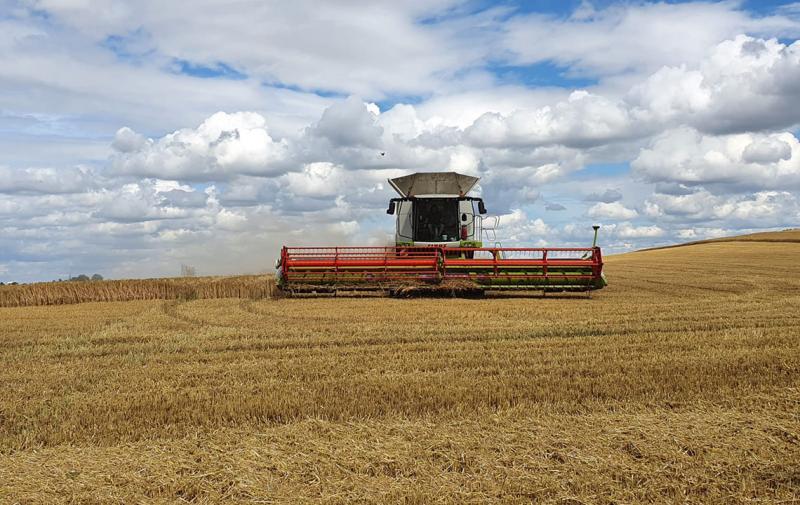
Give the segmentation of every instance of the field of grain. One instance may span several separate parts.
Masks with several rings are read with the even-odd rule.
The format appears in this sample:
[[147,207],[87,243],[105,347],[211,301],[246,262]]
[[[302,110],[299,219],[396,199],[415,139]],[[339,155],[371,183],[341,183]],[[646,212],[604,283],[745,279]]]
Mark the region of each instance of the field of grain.
[[708,503],[800,502],[800,243],[731,241],[608,257],[606,273],[611,286],[590,297],[503,297],[480,299],[256,299],[252,298],[178,299],[1,308],[0,314],[0,503],[532,503],[636,503],[644,501]]
[[276,293],[274,276],[260,275],[230,277],[202,277],[98,281],[84,282],[69,281],[0,286],[0,307],[14,307],[70,304],[74,303],[124,301],[162,299],[167,300],[187,300],[217,298],[242,298],[257,299],[273,297]]

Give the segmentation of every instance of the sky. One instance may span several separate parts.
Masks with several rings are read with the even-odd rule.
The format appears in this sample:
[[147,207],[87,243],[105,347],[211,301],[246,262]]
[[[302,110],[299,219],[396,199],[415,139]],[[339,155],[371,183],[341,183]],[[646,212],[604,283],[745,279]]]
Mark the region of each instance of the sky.
[[387,245],[393,238],[394,220],[384,212],[393,192],[386,179],[419,171],[454,171],[481,177],[478,190],[491,214],[501,217],[496,240],[505,246],[588,246],[594,224],[601,224],[600,243],[607,254],[745,232],[800,227],[800,3],[772,1],[687,2],[383,0],[306,1],[234,0],[0,0],[0,281],[41,281],[94,272],[109,278],[174,276],[185,263],[205,275],[268,272],[283,245]]

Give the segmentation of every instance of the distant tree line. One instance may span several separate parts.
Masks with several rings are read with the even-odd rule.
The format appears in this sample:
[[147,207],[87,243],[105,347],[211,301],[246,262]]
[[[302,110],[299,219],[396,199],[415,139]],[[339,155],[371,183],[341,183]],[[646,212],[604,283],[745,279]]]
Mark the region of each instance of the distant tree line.
[[[70,277],[65,281],[67,282],[85,282],[100,281],[104,280],[103,276],[96,273],[90,276],[85,274],[81,274],[76,276]],[[13,281],[11,282],[0,282],[0,287],[5,285],[12,286],[19,285],[18,282]],[[62,279],[60,278],[57,280],[52,282],[66,282]]]
[[70,281],[86,282],[89,281],[103,281],[103,276],[99,274],[95,273],[90,277],[85,274],[81,274],[77,276],[71,277],[67,280]]
[[[65,280],[60,278],[50,282],[83,282],[100,281],[105,280],[103,276],[97,273],[90,276],[86,274],[80,274],[76,276],[70,276]],[[181,269],[180,273],[181,277],[197,277],[197,271],[195,267],[187,264],[181,264]],[[18,282],[12,282],[0,282],[0,286],[9,285],[18,285]]]

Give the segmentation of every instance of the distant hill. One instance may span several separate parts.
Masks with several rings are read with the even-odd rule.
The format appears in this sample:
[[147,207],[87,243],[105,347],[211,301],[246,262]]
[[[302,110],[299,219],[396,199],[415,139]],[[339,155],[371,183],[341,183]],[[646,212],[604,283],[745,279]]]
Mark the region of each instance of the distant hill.
[[800,243],[800,228],[779,231],[763,232],[750,234],[694,241],[684,243],[644,249],[642,251],[658,250],[704,244],[724,242],[764,242],[787,243]]

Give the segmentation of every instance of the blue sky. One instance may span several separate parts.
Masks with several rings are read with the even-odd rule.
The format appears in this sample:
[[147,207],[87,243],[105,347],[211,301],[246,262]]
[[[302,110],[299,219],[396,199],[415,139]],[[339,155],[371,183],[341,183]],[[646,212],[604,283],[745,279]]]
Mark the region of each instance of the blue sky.
[[503,244],[576,245],[587,243],[593,223],[602,223],[602,244],[611,252],[763,229],[794,227],[800,222],[800,149],[798,145],[800,57],[800,3],[785,2],[643,2],[579,1],[501,2],[448,0],[392,2],[239,1],[158,2],[151,0],[0,0],[0,153],[0,281],[49,280],[82,271],[116,277],[175,275],[185,262],[208,274],[267,271],[281,244],[386,244],[394,224],[383,210],[392,193],[385,179],[416,171],[453,170],[481,177],[480,190],[491,212],[500,214]]

